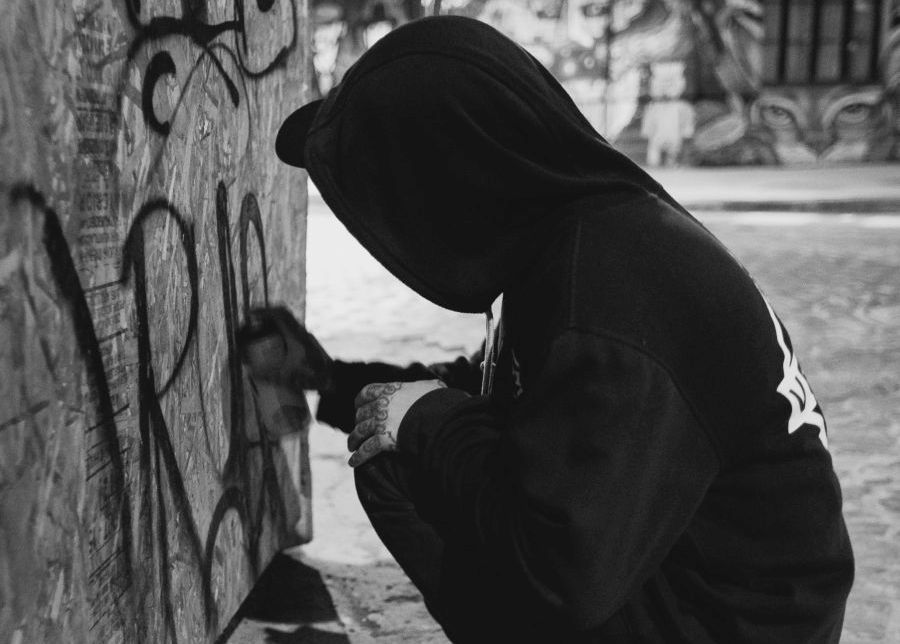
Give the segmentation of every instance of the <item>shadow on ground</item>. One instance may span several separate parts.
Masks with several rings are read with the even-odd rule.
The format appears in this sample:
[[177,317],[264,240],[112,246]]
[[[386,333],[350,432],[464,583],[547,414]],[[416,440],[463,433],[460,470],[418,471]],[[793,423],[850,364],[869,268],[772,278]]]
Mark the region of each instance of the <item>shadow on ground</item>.
[[350,640],[345,633],[334,604],[319,570],[282,552],[273,559],[218,640],[218,644],[247,644],[259,642],[279,644],[350,644]]

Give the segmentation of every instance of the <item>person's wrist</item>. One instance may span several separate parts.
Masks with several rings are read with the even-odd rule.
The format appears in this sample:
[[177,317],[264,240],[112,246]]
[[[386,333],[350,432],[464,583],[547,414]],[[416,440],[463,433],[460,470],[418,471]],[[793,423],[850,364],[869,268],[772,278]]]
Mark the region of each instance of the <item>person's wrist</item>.
[[336,391],[336,383],[333,372],[332,363],[328,363],[317,377],[316,383],[316,390],[320,396],[333,395]]

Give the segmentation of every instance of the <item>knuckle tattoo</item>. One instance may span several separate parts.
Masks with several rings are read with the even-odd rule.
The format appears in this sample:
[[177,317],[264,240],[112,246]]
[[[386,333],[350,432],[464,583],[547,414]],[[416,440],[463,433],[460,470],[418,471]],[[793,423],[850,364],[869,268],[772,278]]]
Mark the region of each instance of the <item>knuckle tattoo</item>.
[[403,383],[397,382],[392,383],[371,383],[362,388],[356,397],[354,402],[357,407],[361,407],[374,401],[386,400],[386,402],[378,404],[389,404],[389,398],[403,387]]

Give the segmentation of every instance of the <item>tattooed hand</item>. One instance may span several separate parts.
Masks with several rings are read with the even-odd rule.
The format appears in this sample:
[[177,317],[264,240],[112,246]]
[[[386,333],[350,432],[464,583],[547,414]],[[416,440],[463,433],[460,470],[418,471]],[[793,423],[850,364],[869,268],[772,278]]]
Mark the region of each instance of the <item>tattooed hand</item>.
[[349,461],[350,466],[355,467],[367,461],[380,452],[396,450],[397,432],[403,418],[409,409],[417,400],[430,391],[447,386],[438,379],[412,382],[374,383],[363,388],[355,399],[356,413],[356,424],[354,430],[348,435],[348,449],[353,453]]

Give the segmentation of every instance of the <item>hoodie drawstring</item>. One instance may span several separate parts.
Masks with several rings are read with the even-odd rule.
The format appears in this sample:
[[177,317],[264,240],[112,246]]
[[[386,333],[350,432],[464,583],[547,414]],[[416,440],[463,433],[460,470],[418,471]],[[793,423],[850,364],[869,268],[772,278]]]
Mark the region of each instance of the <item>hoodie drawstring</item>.
[[486,329],[484,349],[484,359],[481,364],[482,372],[481,396],[490,395],[493,389],[494,373],[502,343],[503,337],[503,320],[501,315],[495,331],[493,312],[489,309],[485,312],[486,320]]

